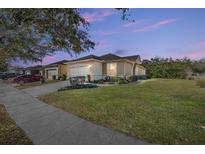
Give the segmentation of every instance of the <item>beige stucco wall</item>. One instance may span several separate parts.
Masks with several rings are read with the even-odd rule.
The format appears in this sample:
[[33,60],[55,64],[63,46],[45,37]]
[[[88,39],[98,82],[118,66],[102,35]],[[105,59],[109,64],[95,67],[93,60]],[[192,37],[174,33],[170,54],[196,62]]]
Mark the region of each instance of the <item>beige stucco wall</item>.
[[127,62],[125,62],[124,65],[124,75],[133,75],[133,65]]
[[141,62],[140,59],[137,59],[136,62],[138,64],[142,63]]
[[59,76],[61,76],[65,74],[66,76],[67,74],[67,66],[68,68],[67,64],[60,64],[59,66],[58,64],[59,72]]
[[107,74],[107,63],[102,63],[102,74],[105,75]]
[[107,74],[107,64],[110,63],[116,63],[117,65],[117,69],[116,73],[117,71],[117,76],[132,75],[133,75],[133,64],[130,63],[125,61],[123,61],[113,62],[115,61],[111,62],[103,63],[102,67],[103,65],[102,71],[103,69],[103,74]]
[[56,75],[56,79],[58,79],[59,73],[58,74],[59,70],[58,72],[58,67],[46,67],[45,70],[45,78],[49,80],[53,80],[52,79],[51,75],[49,78],[48,76],[47,72],[48,74],[48,70],[52,70],[55,69],[57,73]]
[[124,75],[124,62],[117,62],[117,75],[119,76]]
[[92,75],[93,73],[93,78],[91,77],[92,80],[98,80],[103,78],[102,74],[103,76],[102,71],[102,63],[97,61],[94,61],[92,65],[92,70],[93,68],[92,72],[93,70]]
[[146,70],[143,66],[137,65],[136,66],[135,71],[135,75],[146,75]]
[[[117,74],[118,76],[123,75],[133,75],[133,63],[131,63],[127,61],[119,61],[103,62],[103,63],[96,60],[86,60],[88,61],[84,61],[69,63],[66,65],[63,66],[65,67],[61,69],[67,74],[67,77],[70,77],[70,71],[69,73],[70,68],[75,67],[82,66],[86,66],[86,65],[90,67],[90,70],[91,80],[97,80],[103,77],[103,75],[106,75],[107,73],[107,64],[110,63],[116,63],[117,65]],[[145,75],[145,68],[139,65],[136,65],[135,74],[138,75]]]

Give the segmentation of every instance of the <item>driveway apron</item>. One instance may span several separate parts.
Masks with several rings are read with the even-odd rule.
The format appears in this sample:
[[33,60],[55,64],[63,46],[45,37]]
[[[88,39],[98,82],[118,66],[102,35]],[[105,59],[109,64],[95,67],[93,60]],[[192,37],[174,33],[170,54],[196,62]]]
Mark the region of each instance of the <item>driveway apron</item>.
[[28,88],[21,90],[35,97],[37,97],[44,94],[50,93],[56,91],[61,88],[66,86],[70,85],[69,81],[62,81],[58,82],[49,84],[41,85],[42,86],[37,86],[29,88]]

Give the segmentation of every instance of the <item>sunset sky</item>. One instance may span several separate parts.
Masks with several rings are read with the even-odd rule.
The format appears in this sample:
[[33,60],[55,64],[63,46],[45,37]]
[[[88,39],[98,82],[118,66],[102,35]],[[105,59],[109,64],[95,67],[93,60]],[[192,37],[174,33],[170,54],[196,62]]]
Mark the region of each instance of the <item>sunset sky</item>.
[[131,14],[130,19],[134,19],[136,22],[130,22],[121,20],[121,14],[114,9],[81,9],[81,13],[86,20],[90,22],[90,30],[89,32],[92,40],[94,40],[97,44],[94,50],[89,52],[83,53],[81,55],[72,57],[65,53],[57,53],[56,55],[50,56],[45,57],[43,61],[43,65],[65,59],[72,59],[77,58],[91,54],[100,55],[98,56],[108,53],[113,53],[121,56],[134,55],[139,54],[142,59],[148,59],[154,57],[167,57],[180,58],[187,57],[193,59],[200,59],[205,57],[205,9],[130,9],[129,13]]

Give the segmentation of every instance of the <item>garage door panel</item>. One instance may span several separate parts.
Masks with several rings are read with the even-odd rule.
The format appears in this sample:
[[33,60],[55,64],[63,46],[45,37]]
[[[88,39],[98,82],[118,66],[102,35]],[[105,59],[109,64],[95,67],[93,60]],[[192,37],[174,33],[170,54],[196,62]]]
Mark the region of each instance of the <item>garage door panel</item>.
[[57,76],[58,75],[58,71],[55,69],[56,70],[52,69],[54,70],[48,70],[48,79],[52,79],[54,75]]
[[70,75],[71,77],[80,76],[87,76],[89,74],[89,70],[88,66],[78,66],[74,67],[71,67],[70,70]]

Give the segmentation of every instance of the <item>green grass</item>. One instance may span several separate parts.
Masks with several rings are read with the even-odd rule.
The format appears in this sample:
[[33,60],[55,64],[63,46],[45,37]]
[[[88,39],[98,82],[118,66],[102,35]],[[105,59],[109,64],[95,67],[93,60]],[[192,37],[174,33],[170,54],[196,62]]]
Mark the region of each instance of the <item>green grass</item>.
[[57,92],[39,97],[43,101],[54,106],[62,109],[83,118],[113,129],[120,131],[153,144],[205,144],[205,129],[203,128],[205,125],[205,89],[197,87],[194,80],[164,80],[157,80],[150,81],[137,85],[138,84],[121,85],[110,87],[106,87],[94,89],[87,89],[73,90]]
[[24,144],[22,145],[28,144],[32,144],[32,142],[27,138],[25,134],[20,128],[16,126],[15,122],[10,118],[3,105],[0,105],[0,145],[15,145]]
[[42,84],[40,81],[28,83],[23,83],[25,84],[15,86],[16,88],[20,90],[23,89],[29,88],[37,86],[41,86],[47,84],[59,82],[59,80],[47,80],[49,81],[44,81],[46,82]]

